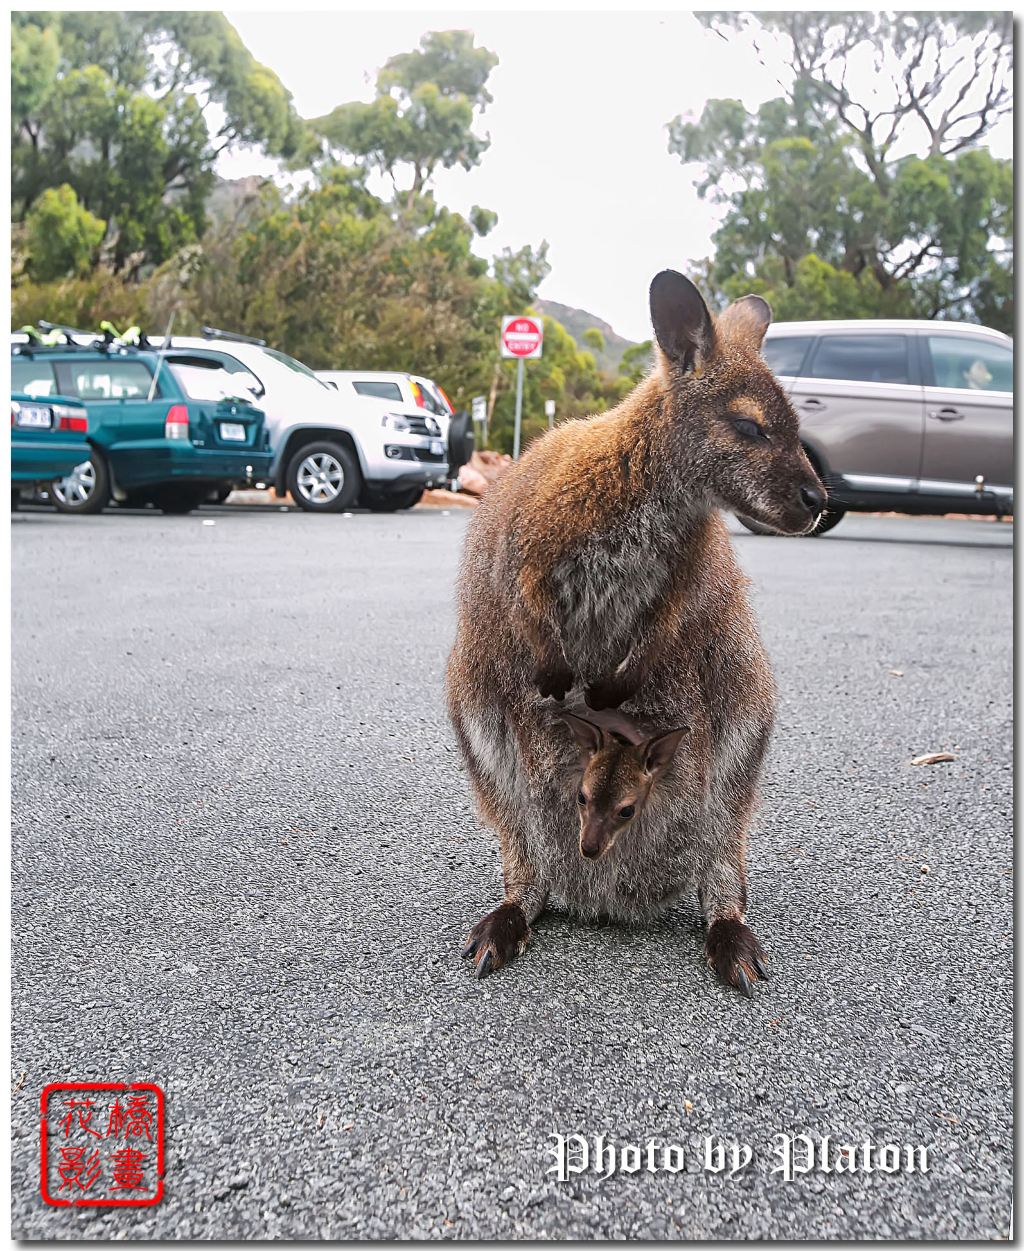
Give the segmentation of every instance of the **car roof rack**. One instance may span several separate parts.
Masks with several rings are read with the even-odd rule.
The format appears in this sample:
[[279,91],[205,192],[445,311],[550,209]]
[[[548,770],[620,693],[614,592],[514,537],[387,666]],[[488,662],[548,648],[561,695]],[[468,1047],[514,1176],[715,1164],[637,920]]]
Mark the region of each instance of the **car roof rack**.
[[216,328],[204,325],[201,329],[202,338],[216,339],[244,343],[262,347],[266,347],[266,340]]

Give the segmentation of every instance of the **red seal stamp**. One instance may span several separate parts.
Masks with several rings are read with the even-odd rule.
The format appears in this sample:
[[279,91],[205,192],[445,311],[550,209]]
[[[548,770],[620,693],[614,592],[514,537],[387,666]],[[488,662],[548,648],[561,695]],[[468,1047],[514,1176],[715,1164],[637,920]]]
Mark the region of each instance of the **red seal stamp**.
[[162,1089],[151,1083],[50,1083],[41,1094],[41,1192],[44,1202],[53,1206],[152,1206],[163,1198],[164,1150],[164,1099]]

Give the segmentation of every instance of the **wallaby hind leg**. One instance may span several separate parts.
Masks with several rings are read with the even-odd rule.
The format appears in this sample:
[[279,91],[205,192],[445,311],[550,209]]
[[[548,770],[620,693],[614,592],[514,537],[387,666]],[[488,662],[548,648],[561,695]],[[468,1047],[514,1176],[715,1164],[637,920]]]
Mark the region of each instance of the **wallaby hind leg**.
[[746,892],[744,856],[746,841],[745,824],[734,840],[706,864],[698,876],[697,884],[699,901],[706,925],[705,955],[709,964],[721,979],[751,997],[753,984],[759,980],[768,980],[767,956],[758,939],[745,922]]
[[547,891],[539,887],[525,850],[526,843],[511,810],[510,799],[494,782],[500,767],[515,769],[515,761],[497,758],[472,736],[472,725],[458,708],[452,708],[452,720],[467,768],[481,821],[495,830],[499,838],[506,898],[499,907],[483,917],[470,931],[461,955],[472,958],[477,977],[482,978],[504,966],[525,949],[531,935],[530,925],[542,911],[546,901]]

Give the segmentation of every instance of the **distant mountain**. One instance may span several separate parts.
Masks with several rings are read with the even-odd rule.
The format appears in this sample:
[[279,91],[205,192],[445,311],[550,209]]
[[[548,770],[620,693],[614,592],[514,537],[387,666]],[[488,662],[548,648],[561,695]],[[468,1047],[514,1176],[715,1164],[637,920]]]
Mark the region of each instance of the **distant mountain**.
[[261,187],[267,180],[260,176],[253,175],[235,179],[226,179],[217,177],[207,203],[206,211],[212,225],[218,226],[227,221],[234,220],[244,217],[248,209],[255,205],[259,197]]
[[537,309],[560,322],[583,350],[593,350],[583,339],[584,331],[590,328],[598,329],[604,340],[604,350],[594,353],[599,370],[616,375],[621,358],[628,347],[633,346],[633,342],[617,334],[608,323],[588,312],[553,301],[540,299],[534,302]]

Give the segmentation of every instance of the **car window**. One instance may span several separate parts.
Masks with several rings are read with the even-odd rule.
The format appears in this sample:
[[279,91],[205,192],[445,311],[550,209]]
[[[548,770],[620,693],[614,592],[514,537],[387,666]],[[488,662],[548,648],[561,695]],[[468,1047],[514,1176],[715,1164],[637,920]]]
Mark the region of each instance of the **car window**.
[[[137,360],[105,359],[91,362],[71,361],[65,363],[73,394],[85,400],[148,399],[154,376],[144,362]],[[160,395],[158,386],[153,394]]]
[[933,371],[934,385],[946,388],[1011,392],[1013,388],[1012,376],[1013,364],[1012,350],[1008,346],[975,338],[950,335],[927,335],[927,343]]
[[777,375],[795,376],[799,374],[800,368],[811,340],[811,336],[794,336],[776,336],[766,339],[763,346],[762,354],[770,369]]
[[14,358],[11,367],[11,390],[36,397],[52,395],[57,393],[55,373],[52,365],[49,361],[32,359],[20,359]]
[[835,335],[822,335],[805,375],[816,378],[883,383],[910,383],[908,340],[904,335]]
[[[243,370],[230,370],[221,362],[210,359],[192,358],[169,360],[166,366],[189,398],[197,400],[216,401],[227,398],[237,398],[249,403],[254,402],[259,385],[254,377]],[[250,383],[247,387],[245,379]]]
[[402,402],[402,394],[400,386],[396,383],[383,381],[359,380],[352,383],[356,392],[361,395],[375,397],[398,402]]

